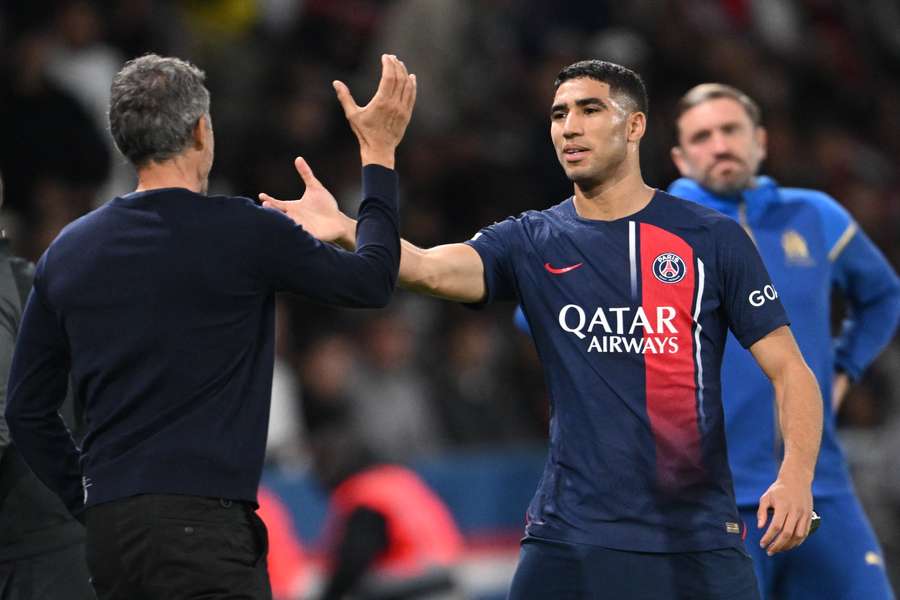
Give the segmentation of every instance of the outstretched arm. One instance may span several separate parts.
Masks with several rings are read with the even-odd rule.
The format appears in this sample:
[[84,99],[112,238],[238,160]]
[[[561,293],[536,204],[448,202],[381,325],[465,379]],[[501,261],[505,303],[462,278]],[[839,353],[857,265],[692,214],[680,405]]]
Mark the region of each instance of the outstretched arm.
[[774,386],[779,421],[785,444],[784,458],[776,480],[761,497],[758,512],[758,527],[762,529],[768,518],[768,511],[772,510],[772,519],[760,543],[770,555],[793,548],[803,542],[809,533],[813,507],[811,487],[822,433],[823,403],[820,390],[813,374],[805,362],[789,328],[783,325],[750,346],[751,353]]
[[484,267],[480,255],[470,245],[459,243],[443,245],[427,249],[420,248],[405,240],[401,240],[401,260],[399,276],[399,284],[406,289],[439,297],[444,299],[468,303],[480,302],[485,298]]
[[[399,285],[406,289],[454,301],[469,303],[480,302],[485,296],[484,267],[480,255],[469,245],[460,243],[448,244],[426,249],[420,248],[401,238],[401,257],[399,271]],[[260,194],[264,206],[281,211],[314,236],[323,241],[336,243],[348,250],[354,249],[356,245],[356,221],[342,213],[331,195],[290,201],[277,200],[267,195]]]
[[[486,293],[483,262],[478,252],[468,245],[460,243],[443,245],[428,249],[422,249],[405,240],[401,240],[401,257],[399,271],[399,284],[406,289],[454,301],[471,303],[483,300]],[[298,170],[307,184],[307,193],[298,201],[277,200],[265,194],[260,195],[263,205],[281,211],[314,236],[323,241],[336,243],[349,250],[356,247],[356,221],[340,212],[332,195],[313,178],[311,172],[304,174],[305,163],[298,162]],[[322,193],[309,193],[315,189],[320,189]]]

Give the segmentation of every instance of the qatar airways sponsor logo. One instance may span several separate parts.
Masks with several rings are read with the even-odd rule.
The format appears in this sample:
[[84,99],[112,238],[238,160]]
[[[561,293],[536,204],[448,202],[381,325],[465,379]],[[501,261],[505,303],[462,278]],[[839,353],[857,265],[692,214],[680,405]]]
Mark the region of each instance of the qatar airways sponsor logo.
[[581,340],[588,340],[588,352],[603,352],[646,354],[667,354],[679,352],[678,336],[679,332],[673,322],[677,313],[676,308],[669,306],[658,306],[653,314],[647,314],[643,307],[598,307],[586,310],[577,304],[567,304],[560,310],[558,320],[562,330],[575,336]]

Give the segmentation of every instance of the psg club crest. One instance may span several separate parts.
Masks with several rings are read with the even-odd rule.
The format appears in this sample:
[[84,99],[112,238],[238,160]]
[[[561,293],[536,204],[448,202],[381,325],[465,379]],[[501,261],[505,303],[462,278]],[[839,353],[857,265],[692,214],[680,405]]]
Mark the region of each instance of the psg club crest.
[[686,274],[687,269],[685,264],[681,257],[673,253],[664,253],[655,258],[652,266],[652,270],[655,277],[663,283],[672,284],[676,283],[682,280]]

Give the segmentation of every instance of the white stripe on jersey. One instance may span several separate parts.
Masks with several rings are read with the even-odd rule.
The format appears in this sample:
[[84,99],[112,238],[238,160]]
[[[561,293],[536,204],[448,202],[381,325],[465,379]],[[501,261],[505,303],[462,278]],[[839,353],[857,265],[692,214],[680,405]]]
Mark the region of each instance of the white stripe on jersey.
[[693,319],[696,326],[695,331],[696,363],[698,386],[697,385],[698,401],[698,408],[701,430],[705,429],[705,417],[703,393],[703,374],[700,335],[702,328],[698,320],[701,308],[705,279],[704,265],[702,261],[698,256],[697,261],[697,296],[695,302],[695,308]]
[[637,271],[636,248],[636,223],[633,221],[629,221],[629,247],[630,269],[631,295],[633,300],[637,298]]

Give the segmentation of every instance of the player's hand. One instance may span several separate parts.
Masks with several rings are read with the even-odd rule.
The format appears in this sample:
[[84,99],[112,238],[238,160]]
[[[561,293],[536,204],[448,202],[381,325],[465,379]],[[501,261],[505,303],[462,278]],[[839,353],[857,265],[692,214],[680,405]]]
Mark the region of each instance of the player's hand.
[[850,378],[846,373],[840,372],[835,374],[832,387],[832,407],[834,414],[838,413],[849,390],[850,384]]
[[760,546],[767,551],[768,556],[794,548],[803,542],[809,534],[812,517],[813,503],[810,482],[799,478],[791,478],[780,473],[778,478],[761,497],[758,512],[758,528],[764,527],[771,512],[771,519],[768,527],[760,542]]
[[346,117],[359,142],[363,164],[380,164],[390,168],[394,168],[394,153],[404,134],[411,117],[416,95],[416,77],[408,73],[404,64],[396,56],[384,54],[382,58],[382,74],[376,93],[367,105],[361,107],[357,104],[347,86],[342,81],[334,81],[333,85]]
[[273,208],[285,214],[315,237],[323,241],[345,244],[355,227],[355,222],[340,211],[334,197],[315,176],[303,157],[296,157],[295,166],[306,187],[305,192],[299,200],[287,201],[276,199],[265,193],[260,193],[259,197],[264,207]]

